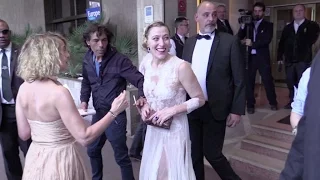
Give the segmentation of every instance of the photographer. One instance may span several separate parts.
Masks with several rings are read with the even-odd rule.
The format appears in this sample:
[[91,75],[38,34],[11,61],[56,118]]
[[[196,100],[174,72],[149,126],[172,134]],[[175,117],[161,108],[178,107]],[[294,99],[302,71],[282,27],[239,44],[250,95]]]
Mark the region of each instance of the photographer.
[[[266,92],[268,100],[272,110],[278,110],[275,89],[271,72],[270,58],[269,49],[269,45],[272,39],[273,33],[273,24],[263,19],[265,10],[265,5],[261,2],[256,2],[253,7],[253,22],[244,24],[242,23],[239,31],[238,36],[242,43],[247,46],[248,59],[247,62],[247,86],[246,90],[247,100],[247,112],[252,115],[255,111],[255,100],[254,93],[256,73],[258,69],[259,70]],[[248,35],[247,34],[247,28],[249,28]]]

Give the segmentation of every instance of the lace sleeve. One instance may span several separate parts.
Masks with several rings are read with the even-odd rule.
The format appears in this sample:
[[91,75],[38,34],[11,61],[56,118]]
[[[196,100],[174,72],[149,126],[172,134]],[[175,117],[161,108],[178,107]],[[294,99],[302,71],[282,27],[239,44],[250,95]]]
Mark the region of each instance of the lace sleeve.
[[152,60],[152,55],[149,53],[145,55],[142,60],[139,67],[139,71],[144,75],[145,75],[145,65],[146,61],[150,60],[151,58]]
[[195,110],[196,109],[200,107],[200,99],[196,97],[194,98],[192,98],[185,102],[183,103],[186,104],[187,108],[187,112],[188,114]]

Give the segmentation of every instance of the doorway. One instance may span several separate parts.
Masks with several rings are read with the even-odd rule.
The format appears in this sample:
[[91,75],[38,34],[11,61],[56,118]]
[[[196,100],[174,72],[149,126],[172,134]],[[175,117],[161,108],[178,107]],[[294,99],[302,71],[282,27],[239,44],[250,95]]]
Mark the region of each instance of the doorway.
[[[281,87],[286,87],[286,78],[285,74],[284,69],[280,72],[278,72],[277,57],[277,52],[278,46],[281,36],[283,29],[285,26],[293,21],[292,12],[293,7],[294,9],[294,4],[289,6],[273,7],[272,17],[270,19],[274,24],[273,37],[274,37],[272,41],[271,54],[272,74],[275,80],[275,82],[276,86]],[[320,11],[320,3],[319,6],[315,4],[305,4],[306,9],[305,14],[305,16],[307,19],[315,21],[316,19],[316,9],[318,9],[319,7],[319,13]],[[320,19],[320,13],[319,16],[319,21]]]

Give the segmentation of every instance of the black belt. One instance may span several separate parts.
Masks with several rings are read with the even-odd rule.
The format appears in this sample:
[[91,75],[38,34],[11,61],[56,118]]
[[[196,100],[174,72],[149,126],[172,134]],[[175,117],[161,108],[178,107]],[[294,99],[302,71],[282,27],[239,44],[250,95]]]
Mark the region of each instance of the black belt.
[[6,104],[2,103],[2,106],[7,107],[15,107],[15,104]]

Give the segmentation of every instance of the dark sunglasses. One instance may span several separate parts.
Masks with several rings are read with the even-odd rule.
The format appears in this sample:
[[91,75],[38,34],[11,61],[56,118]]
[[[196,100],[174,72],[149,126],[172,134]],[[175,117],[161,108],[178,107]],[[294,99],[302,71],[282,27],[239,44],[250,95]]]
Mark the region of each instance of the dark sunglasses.
[[11,31],[7,29],[4,30],[0,31],[0,33],[4,34],[2,35],[6,35]]

